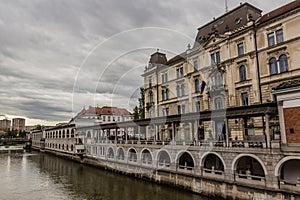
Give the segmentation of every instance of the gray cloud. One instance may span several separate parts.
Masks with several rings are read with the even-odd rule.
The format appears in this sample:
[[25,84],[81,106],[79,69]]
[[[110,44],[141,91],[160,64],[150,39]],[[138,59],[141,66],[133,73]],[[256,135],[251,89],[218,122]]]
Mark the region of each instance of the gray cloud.
[[[111,105],[132,109],[137,98],[138,89],[144,83],[141,75],[150,55],[159,47],[169,58],[185,50],[187,44],[193,41],[198,27],[225,12],[224,0],[212,1],[187,0],[169,1],[154,1],[86,0],[50,0],[11,0],[9,1],[0,1],[0,106],[1,114],[20,115],[37,119],[57,121],[67,121],[84,106],[93,105]],[[289,1],[284,0],[272,1],[251,0],[249,2],[267,12]],[[230,8],[238,7],[240,0],[233,0],[228,3]],[[159,27],[164,29],[151,28],[133,30],[145,27]]]

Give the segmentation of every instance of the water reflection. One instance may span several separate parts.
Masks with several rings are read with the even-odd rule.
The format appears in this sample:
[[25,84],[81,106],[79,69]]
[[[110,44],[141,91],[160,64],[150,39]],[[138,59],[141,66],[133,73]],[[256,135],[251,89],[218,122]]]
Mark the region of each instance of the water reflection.
[[[176,189],[158,185],[129,177],[116,174],[88,166],[83,165],[67,160],[56,157],[51,155],[43,154],[27,155],[29,154],[0,154],[0,169],[9,169],[5,171],[0,171],[0,177],[6,177],[0,179],[0,185],[5,187],[0,187],[1,195],[5,195],[5,199],[90,199],[113,200],[148,200],[153,199],[176,200],[207,200],[206,198]],[[1,162],[5,160],[7,162]]]

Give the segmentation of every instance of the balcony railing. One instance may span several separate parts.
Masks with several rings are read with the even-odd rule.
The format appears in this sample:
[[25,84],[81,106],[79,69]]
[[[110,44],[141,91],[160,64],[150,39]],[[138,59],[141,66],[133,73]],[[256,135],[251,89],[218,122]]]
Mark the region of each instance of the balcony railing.
[[[267,146],[266,141],[256,141],[242,140],[230,141],[226,142],[225,140],[219,141],[211,141],[207,140],[203,141],[179,140],[156,140],[150,139],[152,140],[101,140],[97,141],[97,143],[108,144],[119,144],[140,145],[164,145],[185,146],[197,146],[205,148],[207,147],[228,148],[247,148],[262,149],[267,148]],[[279,149],[280,147],[280,141],[278,140],[273,140],[271,143],[271,148],[274,149]]]

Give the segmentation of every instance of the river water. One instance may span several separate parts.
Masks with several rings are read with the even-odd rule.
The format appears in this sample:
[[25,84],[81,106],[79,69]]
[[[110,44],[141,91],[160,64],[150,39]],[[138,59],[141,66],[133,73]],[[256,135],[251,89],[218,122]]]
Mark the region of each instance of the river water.
[[38,199],[45,200],[81,200],[88,199],[111,200],[201,200],[209,200],[209,199],[195,194],[177,189],[148,182],[95,168],[57,157],[47,154],[35,152],[31,153],[0,153],[0,200],[34,200]]

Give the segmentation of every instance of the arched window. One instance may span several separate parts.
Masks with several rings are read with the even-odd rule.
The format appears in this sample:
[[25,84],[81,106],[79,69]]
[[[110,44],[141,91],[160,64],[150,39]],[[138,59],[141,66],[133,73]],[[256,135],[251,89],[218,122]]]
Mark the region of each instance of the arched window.
[[244,65],[243,65],[239,68],[240,80],[241,81],[245,81],[246,79],[246,69]]
[[281,74],[283,72],[287,72],[288,70],[288,63],[287,56],[284,54],[280,56],[279,59],[279,64]]
[[223,82],[222,78],[222,74],[219,72],[218,71],[215,75],[215,86],[218,87],[222,86]]
[[222,109],[223,107],[222,99],[223,98],[219,97],[215,99],[215,109],[217,110],[218,109]]
[[270,59],[269,62],[270,71],[270,75],[277,74],[278,73],[278,69],[276,57],[275,59],[274,57]]
[[199,92],[200,90],[200,86],[199,88],[200,84],[199,86],[199,80],[197,79],[196,78],[194,82],[195,86],[195,92]]

